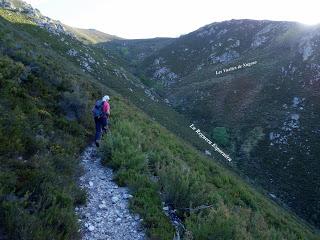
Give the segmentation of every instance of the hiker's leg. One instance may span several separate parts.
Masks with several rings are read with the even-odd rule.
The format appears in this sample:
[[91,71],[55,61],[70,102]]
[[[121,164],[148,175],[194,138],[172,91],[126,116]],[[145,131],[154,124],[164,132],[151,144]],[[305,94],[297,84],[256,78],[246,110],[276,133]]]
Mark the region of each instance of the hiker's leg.
[[98,141],[100,139],[101,135],[101,126],[102,128],[101,124],[100,119],[96,118],[94,118],[95,122],[95,126],[96,132],[95,137],[95,141]]
[[105,116],[102,120],[102,129],[105,134],[107,131],[107,127],[108,121],[106,117]]

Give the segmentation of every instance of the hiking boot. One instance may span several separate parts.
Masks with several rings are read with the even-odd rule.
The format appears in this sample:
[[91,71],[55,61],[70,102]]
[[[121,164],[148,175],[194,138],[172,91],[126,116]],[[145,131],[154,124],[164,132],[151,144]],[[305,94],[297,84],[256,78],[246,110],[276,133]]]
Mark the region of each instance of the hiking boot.
[[95,141],[96,147],[99,147],[100,145],[98,141]]

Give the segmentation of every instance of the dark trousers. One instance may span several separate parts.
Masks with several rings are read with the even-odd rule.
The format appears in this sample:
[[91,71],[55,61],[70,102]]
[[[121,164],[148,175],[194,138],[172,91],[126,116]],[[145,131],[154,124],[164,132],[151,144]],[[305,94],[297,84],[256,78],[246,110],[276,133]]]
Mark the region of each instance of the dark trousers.
[[96,117],[94,118],[95,124],[96,133],[95,136],[95,141],[96,141],[100,140],[102,132],[102,131],[106,131],[108,129],[106,129],[108,122],[107,117],[99,117],[101,118]]

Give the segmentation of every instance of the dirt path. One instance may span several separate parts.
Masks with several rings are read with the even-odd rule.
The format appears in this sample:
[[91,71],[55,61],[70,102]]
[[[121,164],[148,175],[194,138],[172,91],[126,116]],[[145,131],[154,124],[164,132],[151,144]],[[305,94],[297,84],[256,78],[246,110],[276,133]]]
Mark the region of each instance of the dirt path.
[[80,186],[86,189],[88,194],[88,200],[87,205],[76,209],[82,228],[81,226],[82,239],[85,240],[107,239],[114,240],[139,240],[146,239],[144,232],[141,226],[142,219],[137,215],[130,214],[128,207],[128,200],[132,197],[129,193],[127,188],[118,187],[112,180],[113,176],[112,170],[101,165],[100,159],[97,155],[95,146],[89,146],[82,155],[81,159],[84,170],[84,174],[80,179]]

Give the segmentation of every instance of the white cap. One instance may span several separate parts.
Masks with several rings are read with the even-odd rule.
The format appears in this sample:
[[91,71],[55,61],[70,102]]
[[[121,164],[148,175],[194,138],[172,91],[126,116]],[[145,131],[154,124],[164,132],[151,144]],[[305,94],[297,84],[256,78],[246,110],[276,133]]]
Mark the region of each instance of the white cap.
[[105,95],[102,99],[103,101],[107,101],[110,100],[110,97],[107,95]]

